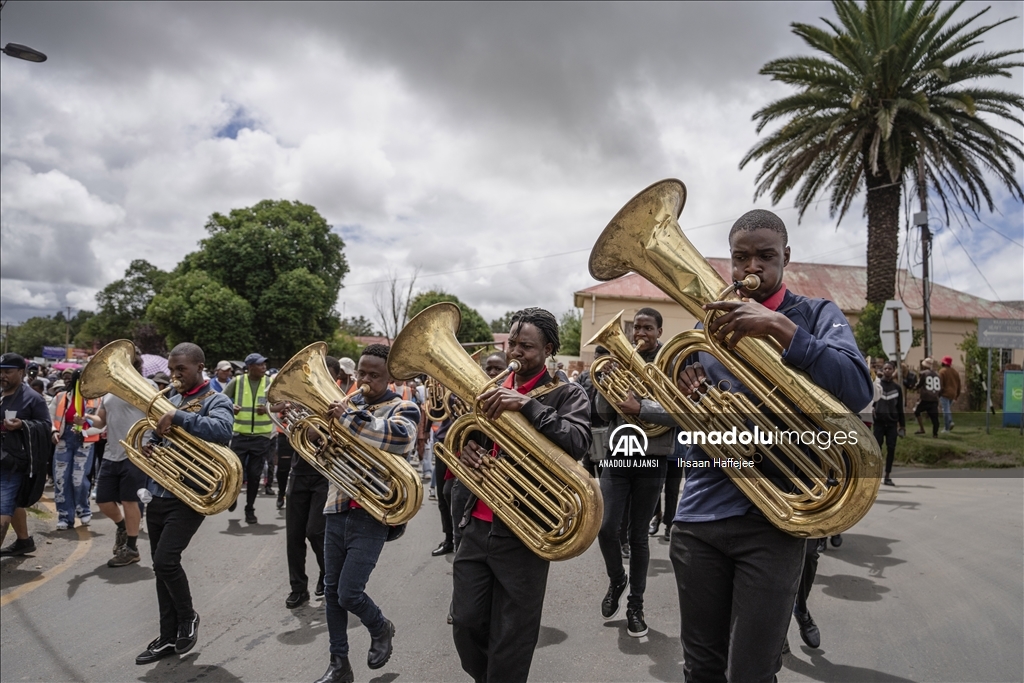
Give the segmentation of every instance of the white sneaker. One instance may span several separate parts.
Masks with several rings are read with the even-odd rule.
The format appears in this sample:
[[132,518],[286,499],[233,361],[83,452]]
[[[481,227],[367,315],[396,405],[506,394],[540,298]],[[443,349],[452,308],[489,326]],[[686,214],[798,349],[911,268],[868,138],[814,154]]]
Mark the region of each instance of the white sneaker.
[[58,521],[56,525],[56,530],[61,531],[70,529],[69,528],[69,524],[66,522],[62,521]]
[[90,515],[82,516],[80,519],[82,525],[85,526],[89,526],[91,522],[92,518],[92,517],[91,513]]

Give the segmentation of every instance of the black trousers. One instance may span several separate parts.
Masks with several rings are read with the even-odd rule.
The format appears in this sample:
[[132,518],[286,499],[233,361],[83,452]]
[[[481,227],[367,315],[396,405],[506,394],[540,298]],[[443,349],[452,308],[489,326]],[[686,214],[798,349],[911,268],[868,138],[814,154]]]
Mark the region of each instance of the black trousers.
[[154,497],[146,507],[150,543],[160,616],[160,635],[162,639],[174,639],[177,635],[178,625],[192,618],[194,612],[189,583],[181,562],[182,554],[205,518],[177,498]]
[[265,436],[236,434],[232,438],[230,446],[241,461],[247,482],[245,512],[254,514],[254,504],[258,494],[265,463],[265,459],[272,450],[274,445],[272,439]]
[[472,492],[458,479],[452,479],[445,483],[451,485],[450,493],[451,507],[451,511],[453,523],[453,539],[456,550],[459,548],[464,531],[460,524],[464,517],[465,509]]
[[781,668],[781,654],[794,606],[803,567],[807,541],[789,535],[775,528],[760,514],[752,511],[745,515],[710,522],[694,523],[674,522],[670,550],[679,597],[685,680],[689,683],[723,683],[727,680],[755,683],[770,683]]
[[451,494],[451,480],[444,480],[448,470],[447,466],[440,458],[436,458],[432,482],[435,486],[438,498],[438,506],[445,543],[453,543],[454,533]]
[[621,583],[626,574],[623,563],[620,536],[624,515],[628,515],[630,556],[629,561],[629,577],[630,589],[627,604],[630,608],[642,607],[647,578],[650,552],[649,547],[648,527],[663,485],[666,465],[664,459],[660,459],[656,468],[604,468],[601,473],[600,485],[604,502],[604,516],[598,538],[608,577],[612,583]]
[[889,477],[892,469],[897,442],[899,425],[895,422],[889,423],[876,420],[873,426],[873,434],[881,449],[885,443],[886,451],[885,477]]
[[278,487],[278,498],[284,498],[290,472],[293,460],[293,456],[298,457],[285,434],[278,433],[275,437],[277,454],[276,479]]
[[320,572],[320,579],[324,574],[325,516],[323,512],[328,494],[328,480],[320,475],[294,475],[287,487],[286,514],[286,547],[291,591],[300,592],[308,591],[308,577],[306,573],[306,545],[307,539],[315,555]]
[[453,598],[452,603],[453,637],[463,668],[477,683],[527,682],[539,634],[549,563],[535,555],[516,536],[492,535],[492,524],[473,518],[464,530],[461,543],[453,564]]
[[917,419],[921,414],[926,412],[932,424],[932,430],[933,436],[937,436],[939,431],[938,401],[920,401],[915,408],[914,414]]
[[653,517],[665,522],[666,526],[670,526],[677,509],[679,492],[684,472],[684,468],[679,463],[678,457],[670,457],[667,461],[668,465],[666,470],[664,488],[665,507],[663,513],[661,497],[659,496]]
[[818,539],[807,539],[805,543],[805,553],[804,560],[794,613],[798,613],[804,615],[808,613],[807,600],[813,586],[819,559],[818,546]]

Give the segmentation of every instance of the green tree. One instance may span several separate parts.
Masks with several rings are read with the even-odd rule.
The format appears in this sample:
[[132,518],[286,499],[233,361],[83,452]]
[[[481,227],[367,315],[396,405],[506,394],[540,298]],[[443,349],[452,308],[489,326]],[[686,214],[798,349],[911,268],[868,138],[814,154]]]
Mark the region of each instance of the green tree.
[[511,321],[515,311],[508,311],[500,317],[491,321],[490,326],[491,331],[495,333],[507,333],[511,326]]
[[582,315],[577,309],[571,309],[561,316],[559,327],[560,354],[572,356],[580,355],[582,319]]
[[27,358],[42,355],[42,346],[64,346],[66,329],[64,316],[58,312],[57,316],[38,316],[30,318],[20,325],[9,330],[8,349]]
[[474,309],[461,302],[456,296],[437,290],[432,290],[415,295],[410,301],[406,319],[410,319],[429,306],[441,302],[450,302],[458,305],[462,314],[461,324],[457,337],[460,343],[488,342],[493,340],[493,335],[490,328],[480,314]]
[[169,347],[184,341],[194,342],[204,349],[209,364],[225,358],[239,359],[253,351],[255,343],[253,336],[253,309],[250,303],[203,271],[193,271],[172,279],[150,303],[145,315],[165,333]]
[[348,317],[341,320],[339,330],[352,337],[361,336],[377,336],[372,321],[363,316],[356,317]]
[[178,267],[176,275],[203,272],[230,292],[248,302],[252,310],[253,326],[248,347],[271,357],[286,358],[313,340],[331,338],[338,327],[338,319],[334,306],[348,267],[343,251],[343,241],[314,207],[300,202],[264,200],[251,207],[231,210],[228,215],[213,213],[205,226],[210,236],[200,242],[200,251],[189,254]]
[[[148,324],[145,313],[153,297],[160,292],[171,276],[147,261],[134,259],[124,273],[124,277],[109,284],[96,294],[97,314],[87,322],[76,337],[76,343],[84,347],[96,343],[102,345],[114,340],[126,338],[135,339],[138,326]],[[145,346],[152,347],[155,342],[147,340]],[[148,340],[152,336],[147,332],[141,336]],[[144,348],[143,352],[151,352]]]
[[[966,388],[970,410],[985,410],[986,396],[987,350],[978,346],[976,330],[965,334],[962,341],[956,347],[964,353],[960,357],[965,369]],[[999,373],[993,372],[993,380]]]
[[1024,200],[1015,165],[1024,160],[1024,148],[1017,137],[994,126],[993,119],[1005,121],[1011,130],[1020,130],[1024,99],[1016,93],[989,88],[982,81],[993,76],[1011,77],[1011,70],[1023,64],[1013,56],[1024,53],[1021,49],[966,54],[989,31],[1012,18],[989,25],[973,25],[988,8],[964,19],[952,18],[962,2],[946,5],[935,2],[868,2],[862,5],[850,0],[833,0],[838,21],[823,19],[829,30],[794,22],[793,31],[819,55],[781,58],[768,63],[759,72],[797,89],[796,93],[769,104],[754,114],[758,132],[774,122],[782,125],[747,152],[739,167],[763,158],[755,197],[769,193],[774,204],[800,184],[796,197],[801,217],[817,196],[830,191],[830,216],[843,218],[862,189],[866,189],[867,239],[867,300],[876,304],[895,297],[901,191],[906,181],[912,181],[923,205],[930,190],[946,211],[977,214],[983,205],[995,209],[984,174],[990,174],[1018,200]]
[[339,329],[332,338],[327,341],[328,345],[328,354],[336,358],[348,357],[357,362],[362,351],[363,347],[353,336]]

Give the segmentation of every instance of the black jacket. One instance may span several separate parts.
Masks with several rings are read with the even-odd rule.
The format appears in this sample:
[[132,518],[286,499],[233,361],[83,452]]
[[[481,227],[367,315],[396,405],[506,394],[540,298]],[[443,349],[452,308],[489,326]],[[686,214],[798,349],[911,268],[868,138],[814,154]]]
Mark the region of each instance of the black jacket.
[[[534,397],[520,411],[538,432],[577,461],[587,453],[591,445],[590,404],[585,391],[579,384],[560,380],[546,374],[529,394]],[[475,494],[471,494],[466,505],[460,527],[467,525],[478,498]],[[495,514],[491,534],[501,536],[513,535]],[[473,438],[485,448],[492,445],[492,441],[480,433],[475,433]],[[559,384],[553,388],[549,387],[554,382]],[[500,450],[498,456],[503,457]]]

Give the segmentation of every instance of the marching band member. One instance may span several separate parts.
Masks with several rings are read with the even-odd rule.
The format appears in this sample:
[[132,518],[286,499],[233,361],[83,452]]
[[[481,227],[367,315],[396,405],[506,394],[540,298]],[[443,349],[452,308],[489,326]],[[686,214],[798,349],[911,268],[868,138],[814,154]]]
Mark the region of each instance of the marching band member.
[[[482,500],[471,494],[464,511],[462,539],[453,564],[453,638],[464,669],[476,681],[527,681],[539,633],[549,562],[537,556],[516,537]],[[513,314],[507,348],[508,358],[521,364],[502,386],[491,388],[480,396],[482,410],[492,421],[506,410],[520,412],[544,436],[578,461],[590,447],[589,404],[583,387],[548,375],[544,361],[559,351],[558,321],[549,311],[531,307]],[[481,444],[469,439],[459,457],[464,466],[479,469],[486,457],[501,457],[500,445]]]
[[[772,680],[781,667],[781,655],[795,601],[807,543],[774,527],[750,502],[719,467],[688,467],[671,537],[670,554],[679,594],[685,679],[696,682],[728,680],[758,682]],[[720,342],[734,345],[742,336],[771,337],[783,347],[782,361],[809,374],[813,381],[836,396],[854,413],[871,400],[872,389],[869,371],[857,347],[847,319],[833,302],[800,296],[786,290],[782,276],[791,256],[785,224],[771,211],[753,210],[740,217],[730,230],[729,239],[734,281],[755,273],[762,284],[744,300],[712,302],[703,308],[726,312],[711,323],[707,331]],[[713,357],[700,351],[698,360],[679,373],[678,388],[689,396],[698,391],[705,379],[715,386],[724,380],[731,383],[732,392],[748,390]],[[691,446],[687,460],[709,460],[697,446]]]
[[[608,424],[609,435],[626,422],[622,415],[638,416],[644,421],[673,427],[667,433],[650,439],[644,456],[655,463],[652,467],[602,466],[600,481],[604,506],[604,516],[598,539],[610,583],[601,605],[602,616],[606,621],[615,618],[620,610],[620,599],[628,583],[630,590],[627,600],[627,635],[640,638],[649,632],[642,609],[649,562],[648,528],[664,483],[668,457],[674,452],[675,422],[659,403],[646,399],[638,400],[631,391],[626,399],[615,406],[610,405],[601,393],[597,394],[597,412]],[[663,331],[661,314],[653,308],[641,308],[635,315],[633,321],[633,344],[642,344],[637,350],[646,362],[653,362],[661,346],[660,339]],[[624,568],[620,529],[624,520],[628,520],[629,564],[629,579]],[[616,458],[615,453],[609,453],[608,461],[626,460],[630,466],[629,458]]]
[[[145,506],[160,615],[160,633],[135,660],[138,665],[148,664],[171,655],[188,653],[196,644],[200,617],[194,609],[188,579],[181,563],[182,554],[205,518],[156,482],[150,480],[148,486],[153,499]],[[188,342],[175,345],[168,358],[168,368],[179,391],[169,400],[177,407],[163,414],[157,424],[156,437],[165,437],[173,425],[202,440],[226,446],[231,437],[234,417],[231,399],[212,389],[203,375],[205,356],[200,346]],[[153,457],[153,442],[142,447],[143,455]]]
[[[327,670],[317,683],[351,683],[355,675],[348,658],[349,646],[347,633],[349,612],[356,615],[372,636],[366,664],[371,669],[378,669],[384,666],[392,654],[395,628],[364,590],[389,534],[395,538],[404,527],[399,527],[397,533],[371,516],[331,481],[324,513],[326,517],[324,558],[325,562],[324,585],[331,660]],[[371,344],[363,349],[355,374],[357,385],[369,387],[366,391],[352,396],[353,409],[340,402],[332,403],[328,415],[370,446],[406,458],[415,447],[420,414],[415,404],[402,398],[388,388],[391,378],[387,368],[388,345]]]

